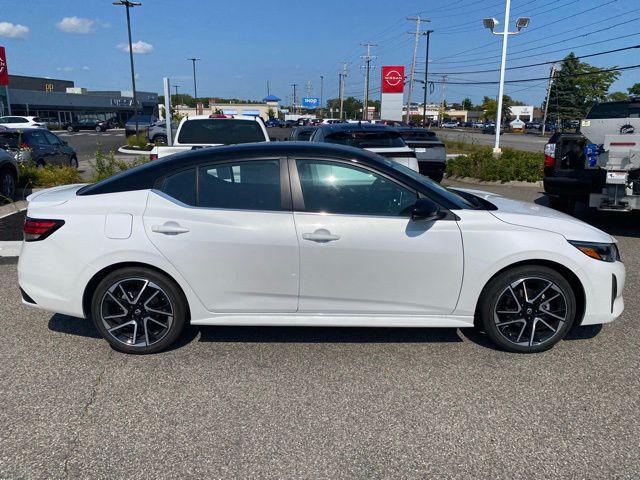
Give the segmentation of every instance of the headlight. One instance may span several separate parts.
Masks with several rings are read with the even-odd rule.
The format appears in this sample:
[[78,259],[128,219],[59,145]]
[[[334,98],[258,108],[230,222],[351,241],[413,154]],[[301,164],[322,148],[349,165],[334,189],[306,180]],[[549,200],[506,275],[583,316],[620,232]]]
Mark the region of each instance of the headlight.
[[620,261],[620,255],[616,243],[597,243],[591,242],[569,241],[569,243],[588,256],[595,259],[607,262],[611,262]]

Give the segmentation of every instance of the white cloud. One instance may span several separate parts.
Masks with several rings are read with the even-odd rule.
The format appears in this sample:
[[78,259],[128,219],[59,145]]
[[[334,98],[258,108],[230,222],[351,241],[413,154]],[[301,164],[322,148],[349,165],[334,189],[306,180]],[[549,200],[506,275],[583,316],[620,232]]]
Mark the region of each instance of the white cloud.
[[66,72],[72,72],[74,69],[75,68],[70,66],[67,66],[63,67],[57,67],[57,71]]
[[82,70],[87,71],[91,70],[90,67],[85,65],[85,66],[82,67]]
[[[143,41],[140,41],[132,43],[132,49],[134,54],[146,54],[152,52],[154,48],[153,45]],[[119,44],[115,47],[127,53],[129,52],[129,48],[128,44],[123,43]]]
[[56,27],[60,30],[67,33],[80,34],[86,34],[93,33],[94,29],[95,21],[91,19],[83,18],[74,16],[70,17],[64,17],[60,22],[56,23]]
[[0,37],[15,38],[25,38],[29,32],[29,28],[20,24],[15,24],[8,22],[0,22]]

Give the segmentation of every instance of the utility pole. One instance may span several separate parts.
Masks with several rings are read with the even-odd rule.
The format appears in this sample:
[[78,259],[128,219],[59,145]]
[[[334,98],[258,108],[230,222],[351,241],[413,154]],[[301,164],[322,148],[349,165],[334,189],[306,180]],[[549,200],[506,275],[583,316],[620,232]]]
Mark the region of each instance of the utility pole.
[[342,70],[339,75],[339,91],[340,105],[339,112],[341,121],[343,118],[344,94],[344,87],[345,79],[348,74],[348,66],[349,62],[343,61],[341,62],[343,66]]
[[320,75],[320,113],[321,119],[323,116],[323,90],[324,76],[322,75]]
[[423,126],[427,126],[427,121],[426,114],[427,106],[428,86],[429,88],[428,79],[429,55],[430,38],[430,34],[433,33],[433,30],[428,30],[421,34],[426,36],[426,47],[425,62],[424,85],[423,108]]
[[178,93],[178,89],[179,85],[173,85],[175,89],[176,103],[175,101],[176,111],[176,115],[179,116],[179,104]]
[[192,61],[193,68],[193,72],[194,92],[194,100],[196,100],[196,110],[197,108],[197,92],[196,71],[196,61],[200,61],[202,59],[196,58],[192,58],[186,59]]
[[132,45],[132,40],[130,20],[130,8],[143,5],[139,2],[133,2],[129,0],[119,0],[113,2],[113,5],[120,6],[125,6],[127,23],[130,64],[132,84],[132,98],[134,110],[134,114],[136,121],[136,137],[139,133],[138,112],[138,105],[136,91],[135,76]]
[[549,79],[546,96],[544,113],[543,118],[543,122],[541,132],[544,137],[546,126],[547,116],[551,90],[553,83],[555,75],[556,69],[556,65],[554,62],[551,66]]
[[368,120],[368,107],[369,93],[370,75],[371,61],[376,57],[371,55],[371,47],[377,46],[377,44],[363,43],[361,45],[367,48],[367,54],[361,57],[365,62],[364,69],[365,67],[365,77],[364,88],[363,105],[362,120]]
[[292,101],[293,107],[292,105],[293,110],[293,114],[296,114],[296,104],[297,96],[296,91],[298,84],[296,83],[291,84],[292,88],[293,86],[293,97]]
[[407,111],[406,115],[405,120],[408,123],[410,119],[410,114],[414,80],[415,68],[417,57],[417,53],[419,41],[420,33],[420,26],[423,21],[427,22],[430,20],[422,19],[419,15],[411,18],[407,18],[407,20],[416,22],[416,28],[415,32],[407,32],[415,36],[414,39],[414,47],[413,52],[411,69],[409,86],[407,102]]
[[271,95],[270,94],[270,83],[267,79],[266,83],[267,91],[267,96]]
[[444,115],[445,93],[446,87],[446,83],[448,78],[447,74],[442,76],[441,91],[441,100],[438,118],[439,124],[441,127]]

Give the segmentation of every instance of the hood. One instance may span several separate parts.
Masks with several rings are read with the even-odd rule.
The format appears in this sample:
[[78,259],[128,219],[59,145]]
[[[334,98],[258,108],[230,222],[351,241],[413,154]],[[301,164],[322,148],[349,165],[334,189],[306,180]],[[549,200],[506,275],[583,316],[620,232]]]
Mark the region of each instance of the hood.
[[457,189],[485,199],[494,205],[498,209],[488,211],[503,222],[515,225],[553,232],[562,235],[568,240],[573,240],[606,243],[611,243],[615,241],[612,236],[574,217],[550,208],[533,203],[510,199],[499,195],[484,191],[471,189]]

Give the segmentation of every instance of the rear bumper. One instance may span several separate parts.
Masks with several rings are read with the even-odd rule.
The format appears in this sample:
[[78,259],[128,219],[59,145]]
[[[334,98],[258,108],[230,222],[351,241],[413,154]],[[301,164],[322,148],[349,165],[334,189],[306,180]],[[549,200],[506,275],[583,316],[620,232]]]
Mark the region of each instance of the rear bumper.
[[559,196],[579,198],[587,198],[591,192],[597,191],[601,182],[602,173],[598,170],[572,170],[574,171],[553,172],[550,174],[546,172],[543,181],[544,190],[547,194]]

